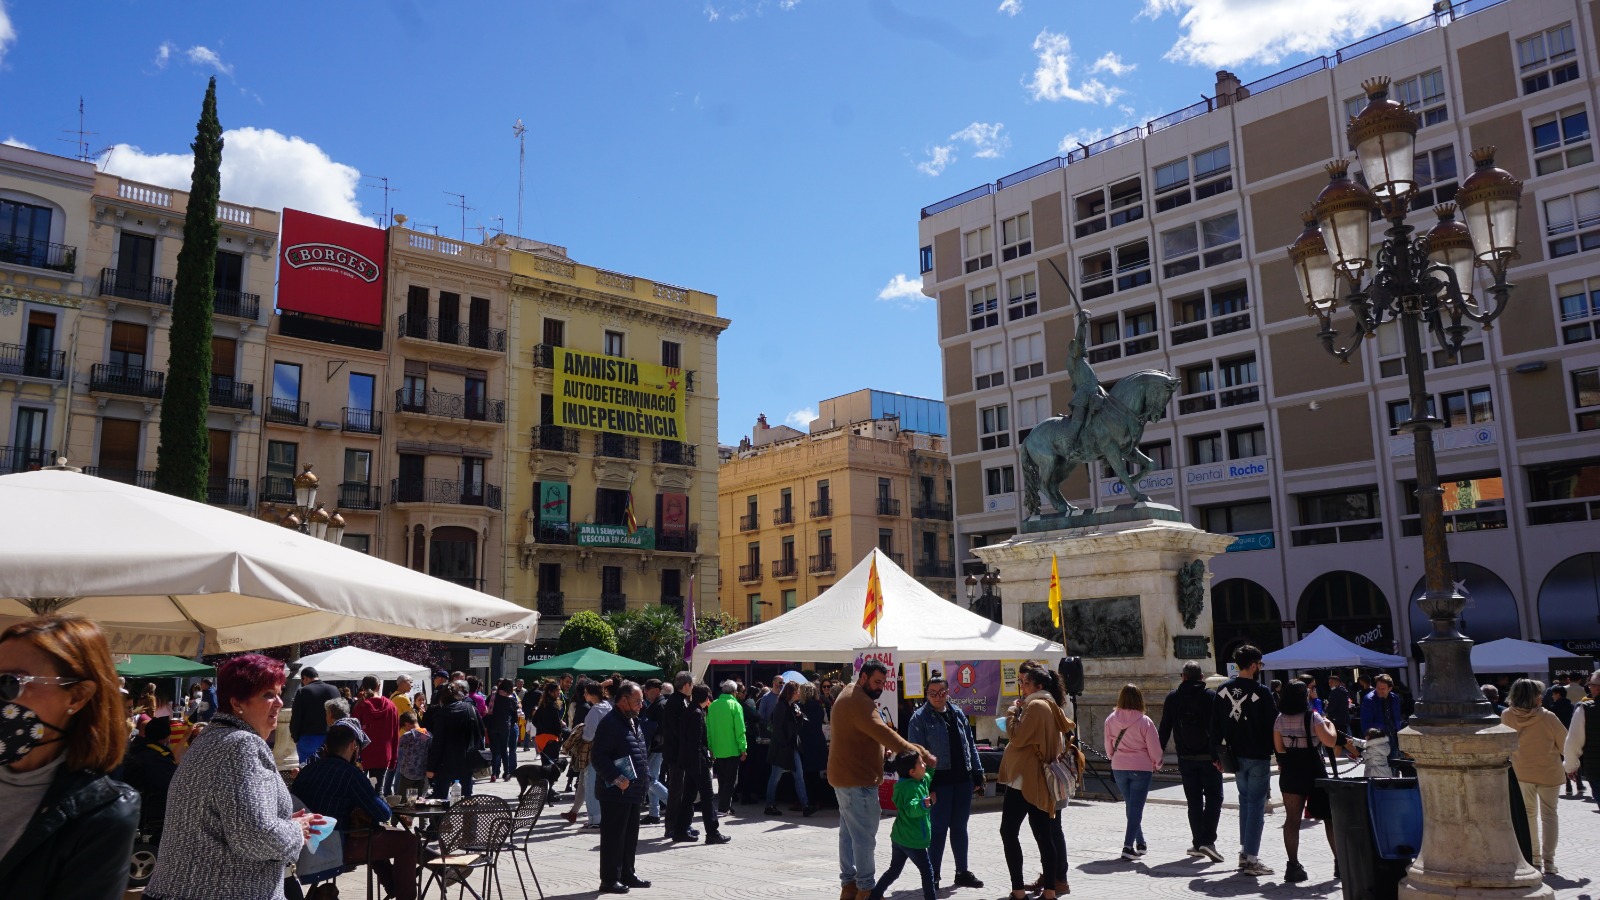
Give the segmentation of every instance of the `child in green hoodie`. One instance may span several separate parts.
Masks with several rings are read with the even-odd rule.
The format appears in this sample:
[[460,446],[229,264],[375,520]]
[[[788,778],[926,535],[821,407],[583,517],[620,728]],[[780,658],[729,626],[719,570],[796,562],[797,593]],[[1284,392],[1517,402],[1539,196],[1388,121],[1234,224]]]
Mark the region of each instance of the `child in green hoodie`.
[[935,802],[930,796],[931,775],[917,752],[903,752],[894,757],[894,767],[899,777],[892,794],[897,814],[891,833],[892,854],[890,866],[865,900],[881,900],[889,887],[901,873],[908,859],[920,871],[924,900],[935,900],[935,885],[928,850],[931,840],[931,832],[929,808]]

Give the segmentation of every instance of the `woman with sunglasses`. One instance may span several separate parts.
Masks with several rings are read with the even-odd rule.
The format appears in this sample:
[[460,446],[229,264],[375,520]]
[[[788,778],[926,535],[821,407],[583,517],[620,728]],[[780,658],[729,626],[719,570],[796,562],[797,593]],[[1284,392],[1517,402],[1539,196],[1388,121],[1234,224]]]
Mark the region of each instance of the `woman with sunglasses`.
[[120,763],[129,735],[115,669],[107,643],[97,626],[82,617],[49,615],[17,623],[0,632],[0,886],[0,895],[33,898],[121,898],[126,888],[140,804],[137,792],[105,775]]

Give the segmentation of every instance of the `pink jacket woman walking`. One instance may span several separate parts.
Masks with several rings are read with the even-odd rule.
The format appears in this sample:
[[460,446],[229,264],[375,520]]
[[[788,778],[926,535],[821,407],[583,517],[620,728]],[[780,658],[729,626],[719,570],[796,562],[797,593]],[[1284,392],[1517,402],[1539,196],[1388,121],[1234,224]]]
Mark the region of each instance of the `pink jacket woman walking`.
[[1120,691],[1114,711],[1107,717],[1104,727],[1105,754],[1110,760],[1116,785],[1124,796],[1127,821],[1121,857],[1126,860],[1137,860],[1147,849],[1142,829],[1142,817],[1153,774],[1162,764],[1163,752],[1157,728],[1145,712],[1144,698],[1138,687],[1128,683]]

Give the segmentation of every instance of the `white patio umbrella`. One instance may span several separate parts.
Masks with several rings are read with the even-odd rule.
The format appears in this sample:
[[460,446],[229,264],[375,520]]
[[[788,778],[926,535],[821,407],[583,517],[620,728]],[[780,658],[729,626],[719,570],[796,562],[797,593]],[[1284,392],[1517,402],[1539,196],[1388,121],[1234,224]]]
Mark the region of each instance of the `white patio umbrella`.
[[64,469],[0,475],[0,627],[46,612],[73,612],[93,619],[105,630],[115,653],[161,653],[183,656],[264,648],[355,632],[447,641],[527,643],[538,613],[506,601],[241,514]]

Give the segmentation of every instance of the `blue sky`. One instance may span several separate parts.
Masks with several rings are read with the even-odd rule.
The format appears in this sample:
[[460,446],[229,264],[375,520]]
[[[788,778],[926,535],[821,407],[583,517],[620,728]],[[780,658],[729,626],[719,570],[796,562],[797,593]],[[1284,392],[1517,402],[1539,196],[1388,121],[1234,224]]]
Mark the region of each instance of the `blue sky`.
[[804,418],[819,400],[866,386],[938,398],[942,395],[933,306],[915,290],[918,209],[1092,140],[1195,102],[1225,66],[1248,81],[1428,11],[1428,0],[1394,0],[1373,14],[1354,0],[1324,0],[1309,17],[1301,0],[742,0],[542,0],[509,4],[85,2],[0,0],[0,139],[70,156],[80,94],[86,105],[90,150],[121,175],[187,187],[188,152],[206,76],[217,75],[225,149],[224,198],[374,220],[384,209],[374,175],[389,177],[392,209],[457,238],[462,216],[447,191],[466,194],[468,228],[517,230],[517,118],[529,128],[523,235],[567,246],[577,261],[719,294],[722,315],[734,320],[720,346],[721,440],[735,443],[761,412],[775,422]]

